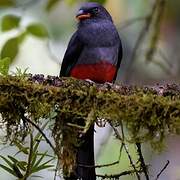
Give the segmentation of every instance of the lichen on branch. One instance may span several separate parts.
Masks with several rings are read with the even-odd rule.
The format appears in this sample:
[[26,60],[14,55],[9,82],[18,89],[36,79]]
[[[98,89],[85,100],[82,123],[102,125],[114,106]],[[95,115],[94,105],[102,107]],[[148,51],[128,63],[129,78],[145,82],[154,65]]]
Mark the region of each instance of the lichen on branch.
[[175,84],[169,85],[159,85],[148,87],[141,87],[117,85],[107,83],[103,84],[96,84],[91,82],[69,78],[61,78],[53,76],[45,77],[42,75],[9,76],[4,77],[0,76],[0,106],[1,122],[6,128],[6,139],[13,143],[15,140],[23,139],[28,133],[30,124],[22,117],[25,116],[38,125],[43,119],[52,116],[50,120],[55,120],[52,131],[52,135],[55,141],[55,152],[61,160],[61,164],[65,170],[70,171],[74,168],[77,147],[81,144],[80,138],[98,118],[105,119],[111,123],[113,127],[121,126],[121,124],[128,129],[128,135],[125,140],[132,143],[138,143],[149,142],[155,150],[160,150],[163,144],[166,134],[180,134],[180,86]]

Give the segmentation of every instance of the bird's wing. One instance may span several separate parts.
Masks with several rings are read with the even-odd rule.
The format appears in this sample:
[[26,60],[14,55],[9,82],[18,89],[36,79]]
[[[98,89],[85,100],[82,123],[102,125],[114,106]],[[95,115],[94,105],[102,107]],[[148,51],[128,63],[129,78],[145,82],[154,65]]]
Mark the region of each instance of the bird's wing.
[[71,38],[70,42],[69,43],[63,59],[60,72],[60,77],[64,76],[65,77],[70,76],[70,72],[72,68],[76,63],[82,51],[83,47],[83,45],[79,40],[77,36],[77,32],[75,32]]
[[119,42],[118,56],[118,59],[116,67],[117,69],[116,73],[113,80],[114,82],[116,80],[118,71],[120,67],[121,62],[123,54],[122,44],[120,38],[119,39],[120,44]]

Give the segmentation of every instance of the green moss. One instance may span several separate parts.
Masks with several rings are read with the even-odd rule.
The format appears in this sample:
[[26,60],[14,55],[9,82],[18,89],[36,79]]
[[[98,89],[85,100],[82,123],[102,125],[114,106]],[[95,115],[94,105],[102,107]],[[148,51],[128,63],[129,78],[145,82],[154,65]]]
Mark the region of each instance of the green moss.
[[160,150],[166,135],[170,133],[179,134],[180,130],[180,90],[179,86],[171,85],[164,86],[146,87],[141,88],[111,85],[107,84],[101,85],[73,79],[69,78],[47,77],[37,76],[26,75],[28,76],[16,76],[0,77],[0,111],[2,118],[2,122],[6,125],[7,135],[7,140],[13,141],[17,139],[21,139],[27,135],[30,127],[27,124],[27,122],[22,122],[22,114],[38,124],[43,118],[49,118],[51,111],[56,112],[54,117],[55,121],[52,133],[56,144],[56,152],[61,161],[62,166],[65,170],[70,171],[73,169],[75,163],[76,147],[80,145],[79,135],[86,132],[90,124],[94,123],[98,117],[107,119],[109,121],[115,126],[121,125],[121,121],[126,128],[127,128],[129,133],[125,140],[132,143],[139,142],[149,142],[155,150]]

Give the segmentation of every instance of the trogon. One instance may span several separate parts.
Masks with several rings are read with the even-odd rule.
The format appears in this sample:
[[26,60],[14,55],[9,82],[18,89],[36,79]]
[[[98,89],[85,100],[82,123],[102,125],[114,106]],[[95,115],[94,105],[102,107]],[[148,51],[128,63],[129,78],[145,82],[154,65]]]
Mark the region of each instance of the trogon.
[[[117,76],[118,69],[119,69],[122,57],[122,47],[120,38],[116,28],[113,22],[112,18],[106,9],[101,5],[97,3],[93,2],[87,2],[82,5],[77,14],[76,17],[78,21],[77,31],[73,34],[69,43],[63,59],[60,74],[61,77],[73,77],[79,79],[88,79],[97,83],[114,82]],[[95,180],[94,155],[94,125],[92,125],[86,134],[83,138],[83,144],[79,147],[77,155],[77,166],[75,174],[68,179]]]

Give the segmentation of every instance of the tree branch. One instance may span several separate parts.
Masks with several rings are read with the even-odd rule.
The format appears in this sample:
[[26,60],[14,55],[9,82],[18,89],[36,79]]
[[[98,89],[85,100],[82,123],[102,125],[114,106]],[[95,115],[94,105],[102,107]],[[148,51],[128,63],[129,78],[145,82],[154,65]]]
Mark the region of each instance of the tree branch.
[[[128,156],[131,165],[138,179],[140,179],[139,173],[142,169],[134,163],[127,146],[126,142],[134,143],[141,142],[149,142],[155,150],[161,150],[165,136],[171,133],[179,134],[180,110],[180,85],[172,84],[139,87],[111,84],[97,84],[71,78],[61,78],[53,76],[44,77],[43,75],[26,75],[20,76],[14,76],[0,77],[0,108],[1,120],[4,125],[7,135],[7,139],[12,143],[28,135],[31,126],[26,126],[28,123],[35,127],[42,135],[57,155],[63,167],[70,171],[74,168],[77,149],[81,143],[79,137],[81,134],[79,124],[87,130],[90,124],[95,123],[97,118],[106,119],[111,125],[115,133],[116,137],[120,142],[120,160],[122,149],[124,149]],[[54,125],[52,133],[55,143],[55,147],[38,126],[38,125],[29,118],[35,119],[39,121],[44,118],[48,118],[51,113]],[[127,127],[128,141],[124,133],[123,126]],[[121,132],[117,131],[117,127],[121,127]],[[22,124],[22,120],[27,123]],[[93,110],[93,115],[90,114]],[[83,125],[81,121],[83,118]],[[28,119],[25,114],[29,117]],[[157,139],[157,134],[159,135]],[[63,142],[62,140],[63,133]]]
[[136,143],[138,155],[139,155],[139,159],[141,167],[145,175],[146,179],[147,180],[149,180],[149,177],[146,164],[145,163],[143,155],[141,149],[141,144],[140,143]]
[[[95,176],[100,177],[104,179],[107,178],[111,179],[112,178],[121,178],[119,177],[127,175],[131,175],[135,173],[136,173],[136,171],[134,170],[128,170],[130,171],[125,171],[118,174],[110,175],[100,175],[100,174]],[[141,173],[141,171],[140,171],[137,173]]]
[[[126,154],[127,153],[130,163],[134,170],[134,172],[136,175],[138,180],[140,180],[140,176],[137,169],[136,168],[135,164],[134,163],[128,150],[127,146],[118,131],[115,127],[112,127],[114,126],[110,123],[111,126],[114,131],[115,134],[117,139],[119,139],[121,141],[122,145],[125,150]],[[124,136],[123,130],[122,129],[123,138]],[[122,126],[121,128],[123,129]]]

